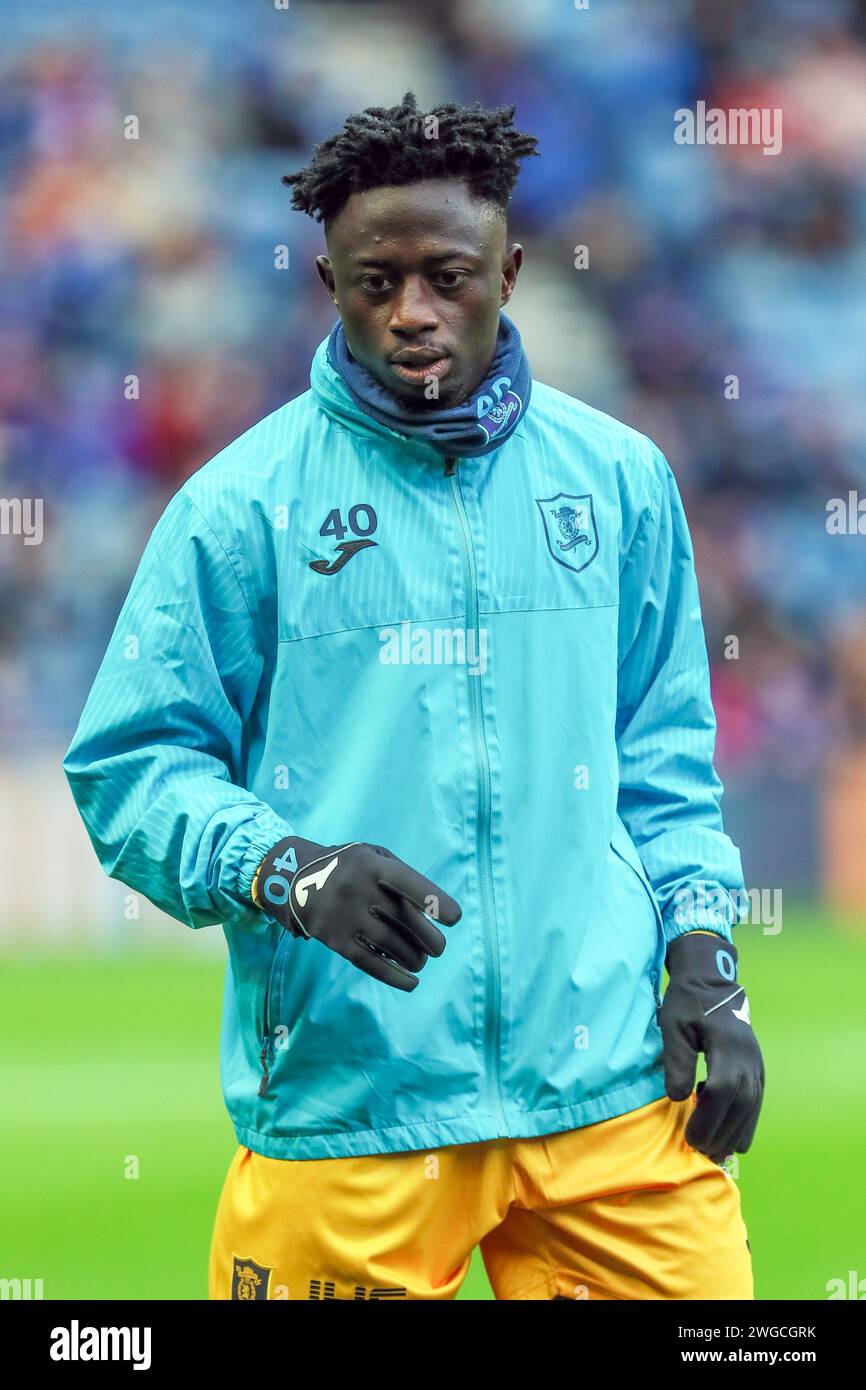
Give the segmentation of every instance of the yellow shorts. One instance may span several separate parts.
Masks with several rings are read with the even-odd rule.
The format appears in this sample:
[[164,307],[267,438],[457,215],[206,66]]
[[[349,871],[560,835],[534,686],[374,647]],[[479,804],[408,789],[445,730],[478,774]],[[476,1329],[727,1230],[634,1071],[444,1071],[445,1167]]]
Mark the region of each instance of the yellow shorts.
[[241,1147],[232,1161],[218,1208],[211,1253],[209,1291],[211,1299],[454,1299],[467,1273],[473,1249],[478,1245],[497,1300],[593,1299],[732,1300],[754,1298],[750,1255],[737,1187],[727,1172],[686,1144],[683,1131],[697,1097],[679,1103],[663,1099],[602,1123],[537,1138],[487,1141],[423,1151],[318,1160],[276,1160]]

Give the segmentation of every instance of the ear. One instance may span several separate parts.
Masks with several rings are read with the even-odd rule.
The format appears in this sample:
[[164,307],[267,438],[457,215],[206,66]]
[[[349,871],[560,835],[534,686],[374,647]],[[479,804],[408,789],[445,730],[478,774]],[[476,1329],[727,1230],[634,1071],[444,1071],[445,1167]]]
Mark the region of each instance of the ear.
[[514,289],[523,260],[523,247],[518,243],[513,243],[508,248],[502,265],[500,307],[508,303]]
[[335,279],[332,264],[329,258],[325,255],[318,255],[315,261],[317,272],[335,306],[339,308],[336,294]]

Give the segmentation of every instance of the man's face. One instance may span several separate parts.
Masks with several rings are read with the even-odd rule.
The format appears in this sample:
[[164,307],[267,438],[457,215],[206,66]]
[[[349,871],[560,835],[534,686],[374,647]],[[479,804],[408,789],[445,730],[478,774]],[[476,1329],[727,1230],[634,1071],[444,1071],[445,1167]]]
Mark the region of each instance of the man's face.
[[522,261],[522,249],[517,243],[507,247],[505,218],[499,210],[473,196],[462,180],[427,180],[401,187],[387,186],[352,196],[326,231],[328,255],[317,257],[317,269],[341,315],[351,355],[394,395],[413,405],[455,405],[467,399],[482,382],[494,355],[501,307],[508,302]]

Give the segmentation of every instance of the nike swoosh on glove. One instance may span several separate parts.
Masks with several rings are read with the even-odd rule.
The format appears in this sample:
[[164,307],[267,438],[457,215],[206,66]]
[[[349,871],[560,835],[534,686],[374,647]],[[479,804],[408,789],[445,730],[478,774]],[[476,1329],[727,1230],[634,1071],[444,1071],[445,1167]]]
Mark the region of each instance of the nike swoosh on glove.
[[412,992],[419,983],[417,975],[431,956],[441,956],[447,940],[431,918],[447,926],[455,925],[463,914],[454,899],[385,848],[359,841],[329,847],[297,837],[290,837],[279,842],[262,863],[255,881],[255,902],[296,936],[316,939],[371,976],[401,991]]
[[697,1085],[698,1099],[685,1131],[686,1142],[721,1165],[732,1152],[747,1152],[755,1133],[763,1097],[765,1074],[761,1050],[751,1026],[748,998],[738,979],[738,955],[735,947],[715,933],[689,932],[671,941],[666,958],[670,981],[657,1015],[662,1034],[666,1093],[674,1101],[686,1100],[694,1088],[698,1053],[705,1053],[708,1077]]

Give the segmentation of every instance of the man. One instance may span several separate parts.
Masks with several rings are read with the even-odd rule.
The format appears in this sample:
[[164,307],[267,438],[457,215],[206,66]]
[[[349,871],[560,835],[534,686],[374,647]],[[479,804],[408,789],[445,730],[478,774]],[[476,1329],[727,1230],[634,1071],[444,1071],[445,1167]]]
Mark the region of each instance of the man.
[[[533,139],[513,129],[513,111],[445,105],[422,117],[410,92],[399,106],[355,114],[288,183],[297,208],[324,222],[328,254],[316,266],[341,319],[313,358],[310,391],[270,415],[195,474],[171,502],[151,537],[64,766],[104,868],[194,928],[222,922],[228,944],[221,1079],[239,1143],[217,1213],[209,1277],[212,1298],[454,1298],[479,1243],[497,1299],[752,1298],[750,1259],[737,1190],[721,1163],[750,1146],[762,1097],[763,1070],[731,939],[741,860],[721,828],[706,654],[688,531],[674,480],[659,450],[635,431],[532,379],[516,327],[505,315],[523,255],[507,238],[505,208]],[[708,1058],[708,1082],[694,1091],[698,1053]]]

